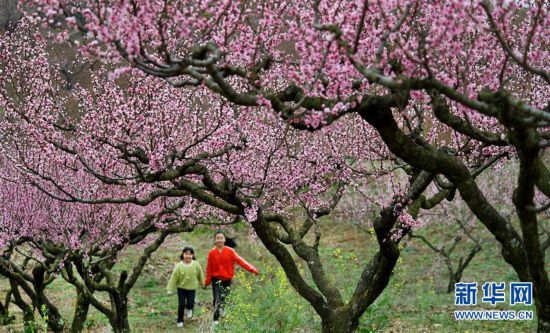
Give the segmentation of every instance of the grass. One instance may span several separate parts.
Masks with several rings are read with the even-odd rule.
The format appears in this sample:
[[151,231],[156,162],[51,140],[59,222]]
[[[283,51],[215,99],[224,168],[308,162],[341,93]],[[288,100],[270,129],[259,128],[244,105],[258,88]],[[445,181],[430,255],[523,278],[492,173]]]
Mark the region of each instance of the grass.
[[[448,281],[445,265],[427,246],[417,240],[407,241],[388,288],[362,318],[359,332],[532,332],[536,330],[536,321],[456,321],[452,315],[455,309],[453,295],[445,292]],[[260,243],[251,242],[244,234],[239,233],[237,251],[245,258],[260,268],[263,274],[259,277],[254,277],[238,268],[232,292],[233,300],[226,317],[215,332],[242,332],[244,324],[246,332],[319,332],[319,319],[308,304],[294,292],[274,259]],[[165,286],[183,245],[194,246],[199,263],[205,268],[207,251],[213,246],[211,230],[200,229],[195,232],[169,238],[153,256],[130,294],[129,307],[129,320],[133,332],[176,332],[181,330],[176,328],[177,296],[167,296]],[[362,268],[372,257],[377,249],[374,238],[367,229],[352,225],[341,224],[323,228],[322,250],[321,254],[328,271],[346,299],[350,296]],[[474,281],[481,283],[488,281],[516,281],[517,277],[512,269],[503,261],[497,244],[488,233],[481,233],[483,249],[464,272],[463,281]],[[196,298],[195,318],[185,327],[185,332],[200,332],[210,324],[211,289],[205,290],[199,289]],[[59,278],[49,288],[49,293],[65,318],[71,319],[74,302],[74,290]],[[110,332],[107,319],[95,309],[91,309],[86,324],[88,332]],[[120,269],[129,269],[139,254],[134,248],[123,254],[119,263]],[[17,320],[9,326],[0,327],[0,332],[22,332],[21,313],[11,306]],[[491,306],[485,305],[471,308],[511,310],[522,309],[506,305]],[[430,226],[420,232],[427,235],[437,235],[443,226]],[[5,295],[7,285],[5,279],[0,279],[0,298]],[[457,249],[456,257],[469,249],[465,247]],[[527,309],[535,311],[533,305]]]

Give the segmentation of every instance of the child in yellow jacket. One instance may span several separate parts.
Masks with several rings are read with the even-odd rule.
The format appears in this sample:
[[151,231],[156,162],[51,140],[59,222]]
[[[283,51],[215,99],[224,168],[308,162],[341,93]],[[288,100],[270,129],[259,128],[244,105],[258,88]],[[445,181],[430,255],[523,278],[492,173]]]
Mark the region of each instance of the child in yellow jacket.
[[182,251],[181,257],[181,261],[176,264],[167,286],[168,295],[171,295],[174,290],[177,289],[178,299],[178,308],[177,327],[183,327],[184,323],[183,315],[184,309],[186,309],[187,317],[192,319],[196,290],[198,287],[203,285],[204,277],[203,271],[198,261],[196,261],[193,248],[189,247],[185,247]]

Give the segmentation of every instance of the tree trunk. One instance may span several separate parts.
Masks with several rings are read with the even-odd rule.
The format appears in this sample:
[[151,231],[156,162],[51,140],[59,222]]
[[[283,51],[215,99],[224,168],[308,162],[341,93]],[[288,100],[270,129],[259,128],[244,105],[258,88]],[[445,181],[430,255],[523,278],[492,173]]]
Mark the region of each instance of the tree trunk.
[[[550,308],[549,301],[545,300],[535,299],[538,323],[537,330],[538,333],[550,333]],[[538,295],[535,292],[536,299]]]
[[127,295],[116,293],[110,293],[111,305],[112,310],[113,308],[113,316],[109,320],[112,328],[115,333],[130,333],[130,328],[128,318]]
[[326,318],[322,318],[322,333],[351,333],[356,331],[358,326],[358,320],[353,320],[350,311],[343,308],[344,309],[334,311],[331,315]]
[[539,146],[540,137],[535,129],[518,126],[509,131],[509,138],[511,143],[516,147],[519,156],[520,164],[517,186],[513,193],[512,202],[514,203],[519,220],[523,238],[523,244],[527,257],[526,263],[533,285],[538,321],[538,332],[550,332],[550,283],[546,269],[545,258],[539,234],[539,220],[536,212],[527,208],[530,207],[536,207],[536,202],[535,198],[536,192],[536,179],[540,178],[541,170],[537,163],[541,153]]
[[8,311],[8,310],[4,305],[4,304],[0,302],[0,316],[4,316],[7,315]]
[[33,307],[26,303],[21,296],[19,291],[18,286],[16,281],[10,278],[10,285],[14,298],[14,303],[23,311],[24,331],[26,333],[30,333],[35,332],[34,317],[34,311]]
[[79,333],[83,331],[90,305],[89,300],[83,296],[81,292],[77,288],[77,298],[75,306],[74,314],[71,326],[71,333]]
[[550,333],[550,321],[541,319],[539,317],[538,322],[538,326],[537,333]]
[[450,274],[447,290],[447,293],[451,293],[453,292],[455,288],[455,284],[459,282],[461,278],[461,276],[458,277],[453,274]]
[[48,318],[47,323],[48,327],[55,333],[62,333],[64,330],[65,323],[57,307],[52,304],[47,297],[45,293],[45,270],[43,266],[38,266],[32,269],[32,274],[34,278],[33,284],[36,296],[36,298],[33,302],[40,314],[43,318],[47,315]]
[[0,326],[7,325],[12,322],[15,318],[12,314],[11,316],[9,312],[9,307],[12,293],[10,288],[6,294],[5,303],[0,303]]

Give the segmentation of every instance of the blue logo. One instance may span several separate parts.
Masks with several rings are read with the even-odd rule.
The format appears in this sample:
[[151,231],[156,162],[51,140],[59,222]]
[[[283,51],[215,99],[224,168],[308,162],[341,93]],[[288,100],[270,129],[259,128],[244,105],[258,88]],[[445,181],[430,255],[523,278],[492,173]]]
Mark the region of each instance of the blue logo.
[[533,304],[533,297],[532,282],[510,282],[510,305],[520,304],[529,305]]
[[455,305],[460,306],[477,305],[477,282],[473,282],[471,283],[455,283]]
[[482,302],[489,303],[492,305],[496,305],[498,303],[505,302],[505,282],[498,283],[494,282],[487,282],[483,284],[483,295]]

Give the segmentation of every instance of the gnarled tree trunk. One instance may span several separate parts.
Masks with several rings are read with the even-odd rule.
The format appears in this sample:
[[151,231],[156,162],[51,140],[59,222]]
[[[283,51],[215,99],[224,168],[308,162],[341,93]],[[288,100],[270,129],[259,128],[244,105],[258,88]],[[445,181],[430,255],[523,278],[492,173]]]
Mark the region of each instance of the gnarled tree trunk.
[[127,295],[122,295],[118,293],[111,293],[110,296],[111,304],[111,308],[113,311],[113,315],[109,317],[109,321],[112,328],[115,333],[130,333],[130,327],[128,319],[128,308]]
[[79,333],[83,331],[88,313],[90,305],[90,300],[76,287],[77,292],[77,296],[71,328],[71,333]]

